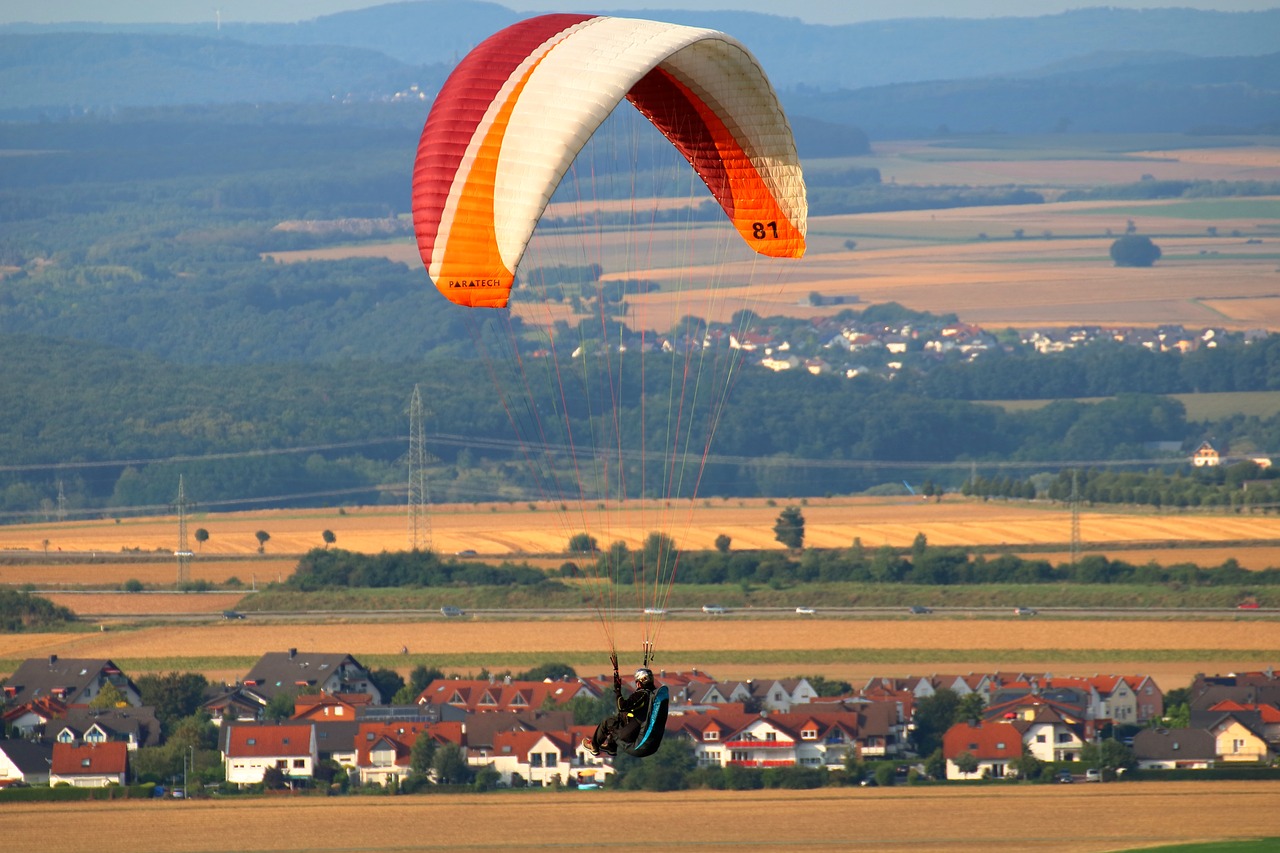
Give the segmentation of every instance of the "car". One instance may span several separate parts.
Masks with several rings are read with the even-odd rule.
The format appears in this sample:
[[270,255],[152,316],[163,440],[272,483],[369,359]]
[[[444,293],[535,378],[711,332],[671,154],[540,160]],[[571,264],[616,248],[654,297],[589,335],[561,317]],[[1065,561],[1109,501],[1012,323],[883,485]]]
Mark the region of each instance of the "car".
[[722,605],[716,604],[706,604],[708,605],[703,605],[702,610],[705,614],[714,615],[723,615],[727,613],[728,609]]
[[646,607],[643,611],[645,615],[665,615],[667,611],[663,608],[655,607]]
[[798,614],[807,615],[816,615],[816,609],[812,607],[805,606],[801,606],[796,608],[795,612]]
[[464,616],[466,611],[454,606],[444,606],[439,609],[442,615],[450,618]]
[[1247,610],[1260,609],[1260,604],[1255,601],[1246,601],[1236,605],[1236,609]]
[[931,608],[919,605],[910,606],[909,613],[916,615],[925,615],[930,614],[933,612]]
[[477,552],[473,549],[466,549],[455,552],[455,556],[464,557],[473,557],[477,556]]
[[1014,610],[1016,616],[1033,616],[1037,615],[1037,611],[1033,608],[1027,607],[1019,607]]
[[1054,780],[1057,783],[1073,783],[1075,779],[1074,775],[1068,770],[1062,770],[1055,775]]
[[1100,782],[1102,778],[1100,769],[1094,768],[1090,768],[1086,770],[1085,777],[1085,782]]
[[246,618],[244,614],[234,610],[223,610],[222,615],[225,620],[241,620]]

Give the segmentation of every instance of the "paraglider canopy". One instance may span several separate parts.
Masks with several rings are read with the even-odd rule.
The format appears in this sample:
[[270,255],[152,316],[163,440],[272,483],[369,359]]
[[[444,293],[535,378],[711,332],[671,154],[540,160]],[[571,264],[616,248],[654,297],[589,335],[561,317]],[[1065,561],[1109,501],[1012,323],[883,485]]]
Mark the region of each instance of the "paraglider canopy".
[[805,188],[791,130],[772,87],[750,52],[733,38],[717,31],[635,19],[553,13],[525,20],[490,36],[464,58],[445,83],[428,117],[419,144],[412,188],[415,229],[422,260],[438,289],[453,302],[476,307],[505,307],[517,266],[552,193],[584,144],[624,97],[646,116],[688,160],[743,240],[758,253],[774,257],[803,256],[808,215]]

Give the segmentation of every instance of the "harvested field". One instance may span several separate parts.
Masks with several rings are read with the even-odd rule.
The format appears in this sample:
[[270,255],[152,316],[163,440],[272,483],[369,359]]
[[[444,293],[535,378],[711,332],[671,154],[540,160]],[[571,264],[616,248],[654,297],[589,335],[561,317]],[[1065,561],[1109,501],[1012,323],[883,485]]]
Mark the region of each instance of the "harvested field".
[[[1280,622],[1273,620],[1232,621],[944,619],[908,620],[751,620],[736,618],[664,622],[656,639],[661,667],[673,669],[701,668],[721,677],[790,677],[809,673],[844,679],[926,672],[961,672],[1023,665],[1033,670],[1072,674],[1147,672],[1157,665],[1181,687],[1197,672],[1262,668],[1280,662]],[[148,627],[122,631],[0,635],[0,660],[16,661],[55,654],[65,657],[110,658],[136,674],[157,658],[156,669],[189,668],[215,678],[243,677],[249,666],[210,668],[211,655],[221,660],[254,661],[265,652],[296,648],[313,651],[340,648],[362,660],[380,659],[406,672],[419,662],[450,667],[450,661],[469,661],[453,670],[516,669],[551,660],[565,660],[589,673],[594,661],[603,666],[605,642],[599,623],[587,619],[528,622],[413,622],[302,624],[265,624],[238,622]],[[615,630],[625,652],[642,631],[640,623],[619,623]],[[407,659],[399,653],[404,646],[412,653]],[[1101,663],[1096,650],[1107,650]]]
[[[818,851],[875,850],[951,851],[1005,848],[1046,853],[1090,853],[1212,839],[1231,840],[1280,836],[1280,813],[1274,808],[1275,784],[1242,782],[1146,783],[1099,785],[734,791],[693,791],[664,794],[607,792],[534,792],[357,799],[297,798],[178,802],[130,801],[60,804],[8,804],[4,807],[6,830],[15,838],[42,838],[41,847],[53,853],[92,849],[101,853],[193,853],[226,849],[227,827],[234,827],[235,849],[247,851],[352,851],[452,850],[569,849],[652,850],[656,843],[692,850],[799,849]],[[572,827],[598,827],[601,808],[609,810],[609,828],[589,830],[589,839]],[[611,827],[653,826],[643,837]],[[767,821],[742,819],[746,813],[769,816]],[[1049,822],[1029,818],[1051,813]]]
[[123,593],[63,592],[45,593],[41,595],[57,605],[67,607],[78,615],[93,614],[129,615],[172,615],[213,614],[229,609],[235,609],[246,593],[240,591],[222,592],[183,593],[162,591],[142,594]]
[[[1070,511],[1052,504],[986,502],[950,497],[940,503],[901,499],[855,498],[808,499],[803,505],[807,546],[823,548],[846,547],[859,537],[865,547],[909,547],[918,533],[924,533],[930,544],[952,546],[1066,545],[1070,540]],[[188,524],[208,529],[210,537],[192,563],[192,577],[218,582],[233,575],[245,582],[273,580],[290,572],[297,554],[321,545],[321,530],[333,530],[339,547],[364,554],[405,548],[404,510],[396,507],[364,507],[344,510],[288,510],[208,515]],[[0,555],[22,556],[24,561],[0,566],[0,583],[38,583],[48,567],[50,584],[122,583],[139,572],[138,566],[69,566],[40,559],[42,541],[47,540],[64,555],[173,549],[177,534],[176,517],[0,526]],[[637,501],[601,514],[588,509],[585,522],[601,542],[623,541],[637,549],[653,531],[666,531],[684,548],[710,550],[717,535],[730,535],[734,549],[779,549],[772,527],[785,501],[771,506],[764,500],[707,500],[667,507]],[[1207,565],[1217,565],[1235,554],[1237,547],[1224,544],[1219,557],[1211,544],[1255,541],[1269,545],[1280,540],[1280,516],[1094,510],[1080,513],[1081,537],[1094,548],[1173,544],[1202,547]],[[563,553],[569,537],[582,530],[581,521],[546,505],[532,512],[523,503],[433,506],[431,517],[433,546],[443,554],[472,549],[482,557]],[[270,532],[265,560],[257,561],[254,530]],[[163,561],[155,566],[156,577],[174,577],[175,564]],[[230,556],[249,557],[246,561],[218,559]]]
[[[0,562],[0,585],[20,586],[30,584],[49,589],[62,586],[107,588],[118,587],[132,578],[148,586],[173,586],[178,573],[174,557],[144,562],[83,562],[79,560],[63,562],[43,561],[37,558],[24,562]],[[296,559],[269,559],[242,561],[207,559],[197,555],[189,564],[189,580],[221,585],[234,578],[249,586],[259,579],[265,582],[273,581],[292,572],[296,565]]]

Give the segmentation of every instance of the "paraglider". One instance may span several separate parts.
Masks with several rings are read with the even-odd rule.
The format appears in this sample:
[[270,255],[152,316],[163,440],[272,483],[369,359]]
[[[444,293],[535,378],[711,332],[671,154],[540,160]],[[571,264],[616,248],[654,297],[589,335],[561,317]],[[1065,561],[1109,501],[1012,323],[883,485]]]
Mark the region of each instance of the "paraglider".
[[[792,132],[770,82],[749,50],[731,36],[712,30],[637,19],[554,13],[527,19],[489,36],[462,59],[436,97],[421,133],[413,175],[412,206],[419,255],[433,283],[449,301],[471,308],[508,309],[474,325],[477,353],[497,345],[503,353],[485,362],[539,489],[560,512],[566,541],[592,541],[595,604],[609,645],[621,717],[586,748],[649,756],[661,743],[669,696],[649,678],[624,701],[618,677],[614,626],[624,608],[617,589],[633,585],[643,624],[641,671],[647,673],[678,561],[674,543],[665,533],[651,533],[641,554],[615,541],[596,557],[594,534],[632,508],[625,502],[641,496],[639,512],[690,502],[702,482],[711,442],[742,360],[698,318],[658,340],[644,325],[642,295],[686,285],[702,302],[678,305],[711,314],[720,293],[717,269],[731,269],[724,250],[689,250],[710,231],[729,238],[753,258],[800,258],[806,250],[807,194]],[[622,222],[598,216],[604,204],[579,212],[547,242],[566,243],[568,260],[531,269],[526,257],[560,184],[576,180],[583,151],[625,100],[659,132],[662,148],[703,186],[720,223],[693,222],[703,202],[684,199],[685,229],[670,236],[670,212],[639,214],[641,190],[635,187],[642,157],[609,150],[610,169],[620,163],[623,176]],[[511,318],[512,288],[549,275],[583,274],[579,280],[546,284],[535,299],[548,307],[537,324]],[[625,251],[589,254],[621,232],[638,238]],[[591,189],[604,177],[594,162],[581,168]],[[530,333],[546,336],[535,348],[526,344]],[[750,263],[732,273],[750,281]],[[661,369],[648,368],[645,359],[662,357]],[[492,328],[507,323],[507,341]]]
[[505,307],[520,258],[549,199],[581,147],[625,97],[665,135],[697,172],[742,238],[758,253],[776,257],[799,257],[804,255],[807,209],[804,183],[790,128],[767,78],[746,48],[727,35],[709,30],[635,19],[563,14],[530,18],[489,37],[466,56],[446,81],[427,119],[420,140],[413,181],[413,212],[418,245],[425,266],[440,292],[455,303],[479,307]]

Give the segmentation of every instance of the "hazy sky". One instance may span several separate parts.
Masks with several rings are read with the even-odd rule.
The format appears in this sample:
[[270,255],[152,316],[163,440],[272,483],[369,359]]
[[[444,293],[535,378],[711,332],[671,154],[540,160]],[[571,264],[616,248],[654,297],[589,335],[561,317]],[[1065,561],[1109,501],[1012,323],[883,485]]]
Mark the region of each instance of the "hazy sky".
[[[497,4],[521,12],[568,11],[593,12],[652,9],[730,9],[789,15],[813,23],[835,24],[880,19],[926,16],[953,17],[1031,16],[1091,6],[1142,8],[1178,6],[1221,11],[1253,11],[1280,7],[1279,0],[1094,0],[874,0],[700,0],[501,0]],[[74,21],[97,21],[119,23],[213,21],[220,12],[222,21],[291,21],[304,20],[340,11],[384,4],[389,0],[0,0],[0,23],[24,22],[43,23]]]

